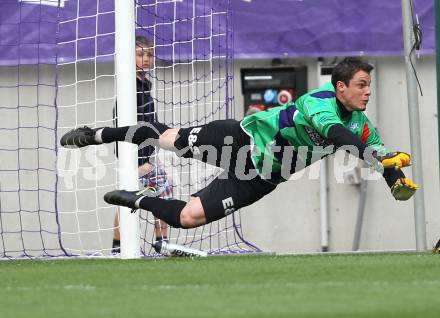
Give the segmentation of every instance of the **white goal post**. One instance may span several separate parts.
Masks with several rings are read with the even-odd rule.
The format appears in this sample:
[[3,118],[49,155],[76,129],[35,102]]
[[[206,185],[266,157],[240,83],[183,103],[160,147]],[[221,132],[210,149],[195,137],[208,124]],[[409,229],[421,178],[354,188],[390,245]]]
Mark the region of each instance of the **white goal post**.
[[[135,125],[137,121],[136,96],[136,85],[135,40],[135,0],[115,0],[115,62],[117,95],[119,106],[117,110],[118,126],[125,126]],[[131,213],[129,208],[121,207],[120,214],[121,259],[140,258],[139,240],[140,236],[139,225],[139,212]],[[136,145],[120,141],[118,145],[119,153],[118,173],[119,179],[119,189],[130,190],[138,190],[137,151]]]

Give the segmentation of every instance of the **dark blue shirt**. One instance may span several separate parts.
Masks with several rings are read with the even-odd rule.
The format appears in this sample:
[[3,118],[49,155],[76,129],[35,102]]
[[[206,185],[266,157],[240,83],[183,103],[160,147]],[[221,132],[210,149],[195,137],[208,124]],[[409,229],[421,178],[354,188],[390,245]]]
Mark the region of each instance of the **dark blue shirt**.
[[[142,80],[136,77],[137,104],[137,122],[152,122],[155,120],[154,101],[151,95],[152,83],[148,79],[144,78]],[[138,155],[138,164],[141,165],[148,161],[150,157],[153,153],[155,149],[152,145],[139,150]]]
[[153,99],[151,95],[152,83],[147,79],[140,80],[139,78],[136,78],[137,103],[137,118],[138,122],[153,122],[155,118],[154,109],[154,103]]

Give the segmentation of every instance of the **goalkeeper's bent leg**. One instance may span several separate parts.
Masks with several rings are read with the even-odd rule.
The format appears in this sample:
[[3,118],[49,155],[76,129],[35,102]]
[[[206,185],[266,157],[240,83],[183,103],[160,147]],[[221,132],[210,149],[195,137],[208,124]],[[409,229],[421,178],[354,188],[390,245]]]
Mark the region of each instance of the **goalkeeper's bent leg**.
[[164,221],[175,228],[191,228],[206,224],[206,219],[204,210],[200,200],[198,197],[192,197],[188,203],[180,200],[174,200],[164,199],[153,196],[145,196],[135,191],[115,190],[105,194],[104,201],[110,204],[125,206],[134,209],[141,208],[152,212],[155,217]]
[[150,211],[155,217],[164,221],[175,228],[193,228],[201,225],[206,224],[206,218],[200,199],[196,197],[192,197],[188,203],[180,200],[170,200],[154,197],[144,197],[138,203],[140,208]]

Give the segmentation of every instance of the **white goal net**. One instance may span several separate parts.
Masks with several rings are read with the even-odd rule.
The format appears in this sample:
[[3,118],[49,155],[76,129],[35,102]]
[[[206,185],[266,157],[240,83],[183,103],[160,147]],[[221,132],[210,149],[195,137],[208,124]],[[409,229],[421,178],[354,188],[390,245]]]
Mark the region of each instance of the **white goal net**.
[[[114,145],[69,150],[59,147],[59,137],[72,128],[86,125],[91,127],[114,126],[117,120],[115,113],[116,101],[115,48],[114,1],[67,0],[63,1],[22,1],[0,3],[0,27],[2,31],[0,61],[0,131],[2,135],[0,143],[0,256],[5,258],[85,255],[111,255],[116,209],[103,201],[103,194],[118,187],[117,158]],[[135,2],[136,23],[133,27],[137,35],[150,39],[153,45],[154,63],[146,75],[151,84],[150,94],[154,103],[154,115],[157,120],[173,127],[185,127],[203,124],[216,119],[234,118],[232,59],[232,34],[229,16],[229,1],[185,0],[139,0]],[[237,253],[260,250],[244,239],[241,230],[240,213],[236,212],[223,220],[191,230],[164,229],[171,242],[206,251],[210,253]],[[191,194],[204,187],[219,173],[218,168],[158,151],[153,155],[166,172],[173,197],[187,201]],[[141,254],[147,256],[157,255],[151,246],[157,235],[155,228],[156,221],[148,211],[140,211]]]

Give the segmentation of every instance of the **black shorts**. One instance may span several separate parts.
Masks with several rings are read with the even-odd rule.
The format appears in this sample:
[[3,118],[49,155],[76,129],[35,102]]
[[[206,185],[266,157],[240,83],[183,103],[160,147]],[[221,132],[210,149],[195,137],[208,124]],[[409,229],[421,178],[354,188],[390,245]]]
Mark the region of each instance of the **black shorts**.
[[233,120],[218,120],[204,125],[180,129],[178,138],[175,143],[179,155],[188,158],[193,158],[223,168],[224,172],[215,179],[206,187],[192,195],[200,198],[203,206],[208,223],[222,218],[240,208],[250,205],[275,189],[277,186],[264,180],[257,174],[250,156],[250,137],[240,128],[240,122]]
[[243,207],[250,205],[263,197],[275,189],[276,185],[271,184],[259,177],[256,177],[250,180],[241,180],[231,173],[225,172],[212,181],[208,186],[194,194],[191,196],[199,197],[205,212],[207,223],[220,219]]

